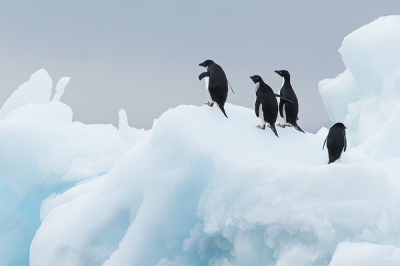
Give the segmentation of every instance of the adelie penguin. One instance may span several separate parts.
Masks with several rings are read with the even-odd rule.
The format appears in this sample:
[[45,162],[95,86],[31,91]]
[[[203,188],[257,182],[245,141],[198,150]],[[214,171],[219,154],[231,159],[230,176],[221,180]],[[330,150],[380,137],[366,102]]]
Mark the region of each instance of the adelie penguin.
[[[250,77],[255,85],[256,100],[255,105],[255,110],[256,116],[260,118],[262,124],[257,126],[257,127],[264,130],[266,125],[272,130],[277,137],[279,137],[275,127],[275,123],[277,119],[278,111],[278,103],[275,97],[281,97],[281,95],[275,94],[270,86],[265,83],[260,76],[256,75]],[[283,98],[285,101],[291,102],[290,100]]]
[[279,124],[277,125],[283,128],[287,126],[293,126],[297,130],[301,132],[305,133],[297,124],[298,116],[298,112],[299,108],[298,101],[290,82],[290,73],[286,70],[276,70],[275,72],[283,78],[283,84],[280,90],[280,96],[290,100],[291,103],[284,99],[280,101],[279,106],[279,112],[284,121],[284,124]]
[[325,140],[323,146],[323,150],[326,142],[329,157],[329,161],[328,164],[332,163],[339,159],[341,156],[342,152],[345,152],[347,147],[346,132],[345,133],[346,126],[342,123],[336,123],[331,127]]
[[209,101],[205,103],[211,107],[216,103],[226,117],[227,117],[226,113],[224,109],[224,105],[227,99],[228,91],[228,81],[224,71],[220,66],[211,60],[207,60],[199,64],[199,65],[207,68],[207,71],[200,74],[199,76],[199,80],[205,78],[206,86],[206,90],[209,97]]

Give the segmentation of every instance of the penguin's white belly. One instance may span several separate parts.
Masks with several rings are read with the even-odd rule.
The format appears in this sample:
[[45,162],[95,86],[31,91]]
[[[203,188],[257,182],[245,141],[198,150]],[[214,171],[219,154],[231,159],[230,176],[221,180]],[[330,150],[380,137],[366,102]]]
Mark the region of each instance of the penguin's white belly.
[[[257,93],[258,87],[259,89],[260,84],[258,81],[257,83],[255,83],[254,87],[255,91],[255,95]],[[257,99],[257,95],[256,95],[256,99]]]
[[259,117],[261,122],[261,126],[264,126],[266,123],[264,117],[263,111],[262,108],[262,104],[260,104],[259,109]]
[[210,103],[211,103],[215,102],[213,101],[209,91],[209,77],[205,77],[205,81],[206,91],[209,98]]
[[284,124],[288,123],[286,121],[286,117],[285,104],[283,104],[282,110],[283,114]]

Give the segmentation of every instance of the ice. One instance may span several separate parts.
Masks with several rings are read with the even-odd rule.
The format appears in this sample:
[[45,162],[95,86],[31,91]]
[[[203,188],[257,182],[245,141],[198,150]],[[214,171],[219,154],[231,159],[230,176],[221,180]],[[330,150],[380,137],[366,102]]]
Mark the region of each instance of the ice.
[[332,122],[335,123],[340,122],[344,122],[346,117],[348,114],[348,105],[357,101],[356,86],[355,82],[351,73],[349,69],[346,69],[344,72],[334,79],[326,79],[319,82],[319,88],[322,99],[325,107]]
[[398,118],[400,114],[399,92],[400,66],[400,15],[381,18],[355,31],[344,39],[340,52],[347,69],[337,77],[319,82],[319,91],[333,123],[342,122],[347,126],[349,147],[340,160],[328,165],[327,149],[321,150],[329,128],[321,128],[317,134],[302,134],[291,128],[277,128],[280,139],[269,130],[261,130],[255,127],[259,122],[254,110],[226,103],[229,120],[215,107],[181,105],[163,113],[148,132],[129,127],[126,110],[120,109],[118,129],[111,125],[90,125],[74,122],[72,108],[59,101],[70,78],[63,78],[59,81],[52,101],[52,81],[45,70],[38,71],[7,100],[0,113],[0,265],[30,265],[34,266],[61,265],[78,265],[233,266],[273,266],[400,265],[400,181],[399,177],[400,151]]
[[50,100],[52,88],[52,81],[46,70],[41,69],[36,72],[30,77],[29,81],[21,85],[7,100],[3,105],[0,111],[0,118],[3,118],[12,111],[20,107],[24,106],[28,104],[47,104]]
[[[400,16],[389,16],[380,18],[360,28],[350,34],[345,38],[339,51],[347,69],[335,79],[322,80],[319,84],[319,91],[332,122],[343,122],[348,128],[348,135],[352,147],[363,146],[363,150],[368,156],[375,148],[380,149],[376,142],[380,144],[387,143],[394,143],[395,139],[391,138],[384,140],[381,135],[382,129],[391,116],[397,116],[393,109],[399,102],[400,92]],[[398,126],[394,126],[393,130],[397,130]]]
[[319,137],[325,140],[329,132],[329,129],[328,129],[324,127],[323,127],[315,134],[318,138]]
[[60,101],[61,98],[64,92],[65,88],[68,84],[70,80],[70,78],[68,77],[64,77],[60,79],[56,86],[55,92],[56,91],[55,95],[53,97],[53,101]]
[[[123,153],[133,145],[121,139],[119,130],[110,125],[87,125],[77,122],[72,122],[72,110],[66,105],[59,101],[49,101],[52,93],[51,79],[45,70],[40,70],[32,76],[28,82],[18,88],[6,102],[0,112],[4,117],[0,122],[0,192],[0,265],[28,265],[30,244],[45,215],[40,216],[40,207],[43,200],[53,193],[61,193],[74,186],[77,181],[100,176],[108,172]],[[58,88],[64,87],[68,81],[64,77],[60,82]],[[147,132],[131,129],[137,131],[137,139]]]
[[[386,208],[397,209],[396,205],[388,201],[388,192],[400,188],[389,186],[389,177],[383,172],[353,163],[327,165],[327,155],[322,149],[323,138],[309,134],[303,135],[294,130],[280,129],[280,140],[269,132],[254,128],[258,121],[252,110],[228,104],[226,108],[233,115],[229,120],[210,107],[180,106],[164,113],[153,128],[150,137],[137,144],[120,158],[111,171],[89,189],[85,182],[75,188],[83,193],[74,198],[70,195],[64,197],[65,201],[53,196],[45,201],[48,207],[51,201],[64,202],[60,207],[50,210],[36,234],[31,247],[31,265],[49,265],[55,256],[61,264],[88,265],[233,265],[294,265],[328,265],[338,243],[350,238],[359,241],[367,239],[391,241],[390,235],[396,232]],[[59,230],[56,224],[64,225],[63,230]],[[70,245],[76,249],[70,250],[64,248]],[[308,156],[299,156],[300,151]]]
[[394,246],[386,245],[379,245],[367,243],[353,243],[343,242],[338,245],[337,251],[333,257],[331,262],[328,266],[357,266],[361,265],[366,266],[389,266],[400,265],[400,249]]

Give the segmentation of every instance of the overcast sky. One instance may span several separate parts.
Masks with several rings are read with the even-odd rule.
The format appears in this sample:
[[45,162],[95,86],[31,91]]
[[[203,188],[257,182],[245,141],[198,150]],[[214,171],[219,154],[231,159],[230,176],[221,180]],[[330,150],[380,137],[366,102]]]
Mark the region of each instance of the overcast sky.
[[0,72],[0,104],[4,103],[10,94],[40,68],[45,68],[53,79],[54,87],[59,78],[67,76],[72,78],[61,100],[73,108],[74,120],[86,123],[110,123],[117,125],[119,108],[124,108],[127,112],[130,126],[149,129],[154,121],[166,110],[181,104],[203,105],[207,98],[204,87],[204,81],[200,82],[197,77],[205,69],[197,65],[207,59],[211,59],[223,67],[236,94],[229,94],[227,102],[252,108],[254,104],[254,88],[249,76],[257,74],[278,93],[282,82],[281,77],[272,71],[286,68],[291,74],[292,85],[299,99],[299,125],[304,129],[315,133],[321,126],[331,126],[318,92],[318,80],[335,77],[345,69],[338,51],[344,37],[353,31],[381,16],[400,14],[400,0],[280,1],[204,1],[110,1],[88,0],[83,1],[0,1]]

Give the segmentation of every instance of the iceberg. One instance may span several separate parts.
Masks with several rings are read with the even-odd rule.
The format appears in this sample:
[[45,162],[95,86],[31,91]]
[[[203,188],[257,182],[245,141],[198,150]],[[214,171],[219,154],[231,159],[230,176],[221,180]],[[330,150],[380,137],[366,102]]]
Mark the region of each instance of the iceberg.
[[332,122],[343,122],[348,128],[348,150],[339,161],[329,165],[327,151],[321,149],[328,130],[324,127],[316,134],[302,134],[291,128],[277,128],[280,138],[255,127],[259,122],[253,110],[227,103],[225,107],[230,116],[227,120],[217,108],[182,105],[168,110],[155,121],[151,130],[140,130],[129,126],[126,111],[120,109],[118,129],[111,125],[87,125],[74,121],[72,110],[60,100],[70,78],[63,78],[58,82],[54,94],[51,79],[45,70],[39,70],[7,100],[0,111],[0,248],[0,265],[86,265],[223,266],[294,265],[313,266],[396,265],[400,265],[400,182],[398,171],[400,160],[400,145],[396,138],[400,132],[397,122],[400,110],[400,15],[380,18],[348,35],[339,50],[347,69],[336,77],[319,82],[319,91]]
[[[0,151],[0,265],[29,265],[30,244],[41,222],[40,209],[42,203],[47,198],[51,198],[54,193],[61,193],[73,187],[77,182],[101,176],[109,171],[124,152],[134,145],[122,139],[119,130],[110,125],[87,125],[77,122],[72,122],[72,110],[66,105],[59,101],[69,78],[62,78],[57,86],[55,97],[51,101],[52,87],[52,80],[46,71],[42,69],[33,74],[27,83],[20,86],[4,104],[0,112],[3,117],[0,121],[0,142],[2,147]],[[140,139],[140,134],[147,134],[143,131],[131,129],[137,131],[136,139]]]
[[389,16],[380,18],[346,36],[339,51],[347,69],[336,78],[323,80],[319,84],[319,91],[332,122],[342,122],[349,128],[348,132],[352,147],[359,147],[366,155],[370,155],[376,160],[392,157],[398,157],[400,152],[399,146],[394,147],[395,153],[386,149],[390,145],[397,145],[393,138],[382,138],[388,136],[389,131],[398,131],[399,127],[392,125],[389,130],[387,122],[393,117],[398,117],[397,109],[399,104],[400,90],[400,16]]

